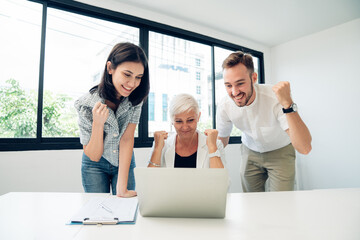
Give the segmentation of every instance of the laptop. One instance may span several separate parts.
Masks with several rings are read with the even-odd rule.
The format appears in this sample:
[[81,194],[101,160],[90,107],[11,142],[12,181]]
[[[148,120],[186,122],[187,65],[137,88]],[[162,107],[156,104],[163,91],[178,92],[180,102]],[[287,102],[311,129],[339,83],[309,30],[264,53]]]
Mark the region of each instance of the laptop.
[[190,218],[225,218],[227,193],[229,182],[228,173],[226,169],[212,168],[135,168],[136,189],[138,196],[140,214],[144,217],[167,217]]

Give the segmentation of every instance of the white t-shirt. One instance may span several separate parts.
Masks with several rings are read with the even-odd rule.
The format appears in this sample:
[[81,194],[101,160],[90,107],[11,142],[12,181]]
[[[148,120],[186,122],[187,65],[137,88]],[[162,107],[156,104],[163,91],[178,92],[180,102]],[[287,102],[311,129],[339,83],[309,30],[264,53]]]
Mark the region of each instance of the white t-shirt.
[[219,104],[217,109],[216,120],[217,129],[219,132],[219,137],[229,137],[232,130],[233,124],[242,131],[242,140],[243,144],[253,151],[260,152],[266,152],[275,150],[283,147],[291,143],[289,135],[284,131],[288,129],[288,123],[285,115],[282,111],[282,107],[278,101],[275,94],[272,90],[272,86],[263,84],[254,84],[254,91],[256,91],[255,101],[248,106],[238,107],[229,96],[224,97]]

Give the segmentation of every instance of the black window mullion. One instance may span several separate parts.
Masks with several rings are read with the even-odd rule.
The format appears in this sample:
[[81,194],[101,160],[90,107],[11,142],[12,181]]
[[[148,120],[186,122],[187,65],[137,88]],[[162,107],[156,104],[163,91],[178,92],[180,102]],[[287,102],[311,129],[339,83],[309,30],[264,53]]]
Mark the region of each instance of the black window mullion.
[[212,105],[213,112],[212,116],[213,120],[213,128],[216,129],[216,102],[215,81],[215,49],[213,44],[211,47],[211,74],[212,92]]
[[37,132],[36,136],[37,142],[41,143],[42,133],[42,113],[43,107],[44,77],[45,52],[45,45],[46,31],[47,11],[47,6],[46,1],[44,4],[43,2],[42,21],[41,40],[40,57],[39,76],[38,95],[38,99],[37,120]]
[[262,53],[260,56],[256,56],[259,58],[259,75],[258,80],[259,78],[259,83],[260,83],[264,84],[265,82],[264,67],[264,59]]
[[[143,103],[141,115],[138,127],[138,143],[135,143],[136,146],[142,146],[146,145],[146,142],[149,142],[148,129],[148,103],[147,98]],[[149,31],[146,27],[142,27],[140,28],[139,41],[140,45],[144,51],[148,59],[149,59]],[[151,80],[151,75],[150,78]]]

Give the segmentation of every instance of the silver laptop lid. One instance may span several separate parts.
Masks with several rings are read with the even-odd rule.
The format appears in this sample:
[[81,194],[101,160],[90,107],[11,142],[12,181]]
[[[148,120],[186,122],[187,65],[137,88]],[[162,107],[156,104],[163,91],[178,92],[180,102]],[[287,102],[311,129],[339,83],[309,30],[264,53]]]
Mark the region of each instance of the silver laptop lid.
[[138,195],[140,214],[144,217],[186,217],[209,218],[225,218],[227,192],[229,183],[228,173],[226,169],[194,168],[135,168],[136,190]]

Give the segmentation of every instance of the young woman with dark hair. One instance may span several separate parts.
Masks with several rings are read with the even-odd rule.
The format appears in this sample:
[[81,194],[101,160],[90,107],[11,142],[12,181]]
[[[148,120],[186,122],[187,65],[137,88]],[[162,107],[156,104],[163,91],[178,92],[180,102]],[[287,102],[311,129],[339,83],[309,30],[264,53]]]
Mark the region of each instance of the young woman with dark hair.
[[85,192],[109,192],[120,197],[131,197],[136,196],[134,172],[135,162],[133,151],[135,129],[140,117],[142,105],[150,90],[148,63],[145,53],[141,48],[131,43],[120,43],[114,46],[107,59],[100,84],[94,87],[86,94],[77,100],[75,104],[79,117],[80,139],[84,150],[82,160],[82,182]]

